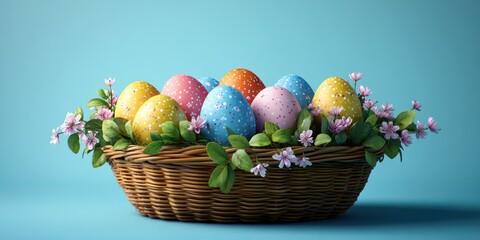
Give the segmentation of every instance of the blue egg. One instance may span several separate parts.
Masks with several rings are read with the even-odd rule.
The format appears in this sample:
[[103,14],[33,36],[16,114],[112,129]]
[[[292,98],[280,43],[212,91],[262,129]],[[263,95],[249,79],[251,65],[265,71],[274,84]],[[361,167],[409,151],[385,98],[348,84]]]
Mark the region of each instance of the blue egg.
[[248,102],[239,91],[232,87],[224,85],[222,85],[213,89],[207,96],[203,104],[200,115],[206,122],[205,126],[202,129],[202,134],[207,140],[216,142],[224,146],[229,146],[227,127],[236,133],[245,136],[248,140],[255,134],[256,128],[256,122],[253,111]]
[[199,78],[198,80],[205,88],[209,93],[211,90],[219,85],[219,81],[211,77],[201,77],[203,78]]
[[311,102],[313,98],[314,94],[314,92],[310,85],[301,77],[297,75],[292,74],[288,74],[283,77],[276,82],[274,86],[279,86],[283,87],[293,94],[297,99],[302,109],[307,107]]

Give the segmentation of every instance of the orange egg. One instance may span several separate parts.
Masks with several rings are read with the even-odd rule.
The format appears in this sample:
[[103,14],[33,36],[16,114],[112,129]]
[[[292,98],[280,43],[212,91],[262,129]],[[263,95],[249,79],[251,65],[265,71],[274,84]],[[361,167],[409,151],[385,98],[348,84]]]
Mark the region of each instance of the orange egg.
[[252,103],[258,93],[265,88],[264,84],[257,75],[250,71],[246,69],[239,68],[230,71],[224,76],[219,83],[219,85],[225,85],[230,86],[238,90],[245,98],[250,105]]

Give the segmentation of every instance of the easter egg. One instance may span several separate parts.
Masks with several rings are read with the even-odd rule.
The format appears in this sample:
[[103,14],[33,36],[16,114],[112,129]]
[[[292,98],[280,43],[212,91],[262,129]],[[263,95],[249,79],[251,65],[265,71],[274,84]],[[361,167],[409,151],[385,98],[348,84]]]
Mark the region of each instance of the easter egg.
[[228,139],[228,133],[226,128],[229,128],[237,134],[243,135],[248,139],[252,137],[255,133],[256,125],[255,118],[252,109],[247,101],[238,90],[229,86],[220,85],[212,90],[205,99],[201,112],[201,116],[206,122],[202,129],[202,133],[205,138],[211,141],[214,141],[224,146],[230,145]]
[[133,120],[135,116],[137,111],[143,103],[152,97],[156,95],[161,94],[159,92],[155,87],[148,83],[143,81],[135,81],[127,86],[122,92],[119,96],[116,106],[115,113],[115,117],[119,118],[123,118],[129,120]]
[[258,76],[257,76],[252,72],[246,69],[239,68],[230,71],[224,76],[219,83],[219,85],[225,85],[230,86],[238,90],[242,94],[249,104],[251,104],[253,100],[260,91],[265,88],[265,86]]
[[352,124],[361,120],[362,120],[362,107],[359,99],[355,91],[349,83],[343,79],[338,77],[331,77],[322,82],[316,91],[312,101],[313,106],[319,108],[323,111],[321,115],[316,116],[316,123],[320,124],[321,122],[322,114],[324,115],[328,117],[328,111],[333,107],[342,107],[344,110],[340,113],[340,117],[352,117]]
[[314,92],[310,85],[301,77],[297,75],[293,74],[287,74],[280,79],[273,85],[283,87],[293,94],[296,98],[300,104],[301,108],[307,108],[311,102],[314,95]]
[[259,92],[255,99],[253,101],[251,105],[253,111],[256,119],[256,124],[257,132],[263,132],[265,122],[267,121],[275,123],[282,129],[289,128],[295,129],[297,117],[301,110],[300,105],[295,96],[286,89],[278,86],[271,86],[273,87],[268,87]]
[[211,77],[201,77],[203,78],[199,78],[198,80],[205,88],[209,93],[211,90],[219,85],[219,82],[215,79]]
[[191,76],[180,74],[172,77],[166,82],[163,88],[161,93],[165,95],[169,96],[179,103],[182,108],[187,116],[188,120],[199,115],[203,103],[208,93],[201,83]]
[[140,143],[145,145],[151,142],[150,134],[153,132],[162,133],[161,124],[167,121],[172,121],[178,127],[179,121],[187,119],[185,114],[181,107],[175,100],[168,96],[161,94],[148,99],[138,110],[134,118],[132,124],[132,129],[135,136]]

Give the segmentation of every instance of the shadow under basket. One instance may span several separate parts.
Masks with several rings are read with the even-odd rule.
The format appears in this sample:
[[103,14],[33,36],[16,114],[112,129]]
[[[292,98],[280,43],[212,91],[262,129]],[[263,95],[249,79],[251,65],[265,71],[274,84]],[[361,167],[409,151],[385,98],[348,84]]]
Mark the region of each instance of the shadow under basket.
[[[287,222],[323,219],[340,215],[346,212],[354,203],[366,184],[372,168],[365,160],[364,147],[292,147],[296,155],[309,157],[313,165],[306,168],[295,167],[279,169],[278,162],[272,159],[272,155],[277,153],[277,149],[254,149],[255,153],[247,151],[253,160],[257,157],[260,162],[266,162],[270,164],[265,178],[237,169],[235,171],[235,183],[230,193],[224,194],[218,189],[208,187],[209,177],[216,165],[207,155],[206,147],[201,145],[185,147],[164,146],[159,155],[149,155],[143,154],[144,147],[132,145],[125,150],[116,151],[110,146],[106,146],[103,150],[118,182],[124,190],[129,200],[142,215],[154,218],[183,221],[244,222]],[[230,159],[236,148],[226,148]]]

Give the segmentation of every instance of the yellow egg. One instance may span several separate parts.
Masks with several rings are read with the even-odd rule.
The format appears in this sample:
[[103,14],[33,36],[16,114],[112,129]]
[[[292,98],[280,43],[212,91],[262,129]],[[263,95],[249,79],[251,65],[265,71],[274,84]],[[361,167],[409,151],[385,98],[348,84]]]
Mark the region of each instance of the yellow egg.
[[183,120],[187,120],[185,113],[180,106],[175,100],[168,96],[160,94],[156,96],[152,97],[142,104],[138,110],[133,120],[132,125],[132,129],[135,136],[140,143],[145,145],[151,142],[150,134],[153,132],[162,133],[161,125],[167,121],[171,121],[178,127],[179,121]]
[[323,115],[328,117],[328,111],[333,107],[342,107],[344,110],[340,113],[340,117],[344,116],[352,118],[352,124],[362,120],[362,107],[359,99],[355,91],[348,82],[341,78],[337,77],[330,77],[325,80],[318,88],[316,91],[312,101],[313,106],[321,109],[323,114],[317,115],[315,120],[318,126],[322,121],[321,119]]
[[133,120],[138,110],[142,104],[152,97],[161,93],[156,88],[148,83],[143,81],[137,81],[130,84],[123,90],[118,99],[115,111],[115,117],[123,118],[129,120]]

